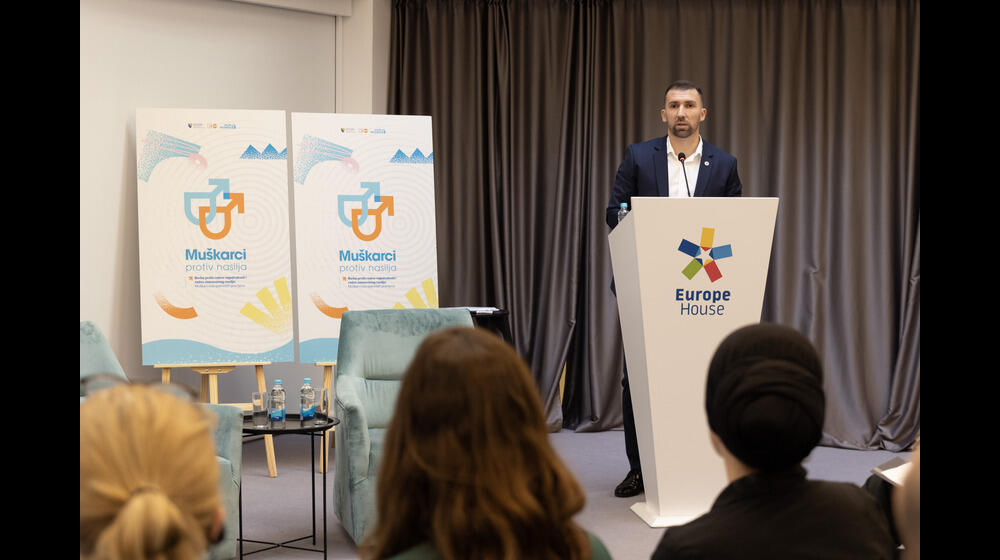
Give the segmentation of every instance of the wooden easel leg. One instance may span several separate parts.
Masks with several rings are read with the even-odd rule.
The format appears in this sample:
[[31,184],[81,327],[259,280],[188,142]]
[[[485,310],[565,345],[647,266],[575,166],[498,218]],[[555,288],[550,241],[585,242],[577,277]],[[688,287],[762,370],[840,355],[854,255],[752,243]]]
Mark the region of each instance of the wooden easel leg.
[[[276,478],[276,464],[274,452],[273,436],[269,434],[264,435],[267,461],[268,476],[272,478]],[[262,395],[267,392],[262,365],[255,365],[256,376],[258,389]]]
[[[324,473],[328,472],[329,451],[334,439],[334,427],[323,432],[322,458],[321,461],[320,472]],[[323,387],[327,389],[328,400],[327,407],[328,414],[332,415],[333,394],[332,383],[332,365],[324,365],[324,376]]]
[[170,384],[170,375],[171,371],[170,368],[162,368],[161,373],[161,384]]
[[204,375],[200,375],[200,384],[201,382],[199,399],[201,403],[209,403],[210,394],[210,390],[209,375]]

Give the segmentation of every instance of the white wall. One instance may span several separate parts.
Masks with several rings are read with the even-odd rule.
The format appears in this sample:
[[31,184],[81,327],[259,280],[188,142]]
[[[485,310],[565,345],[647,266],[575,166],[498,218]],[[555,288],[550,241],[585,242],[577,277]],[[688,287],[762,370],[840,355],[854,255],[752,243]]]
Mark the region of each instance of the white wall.
[[390,17],[390,0],[353,0],[351,17],[338,18],[337,80],[337,112],[385,114],[387,105]]
[[[388,0],[352,0],[351,16],[341,17],[226,0],[81,0],[80,15],[80,319],[94,321],[105,334],[130,379],[159,380],[161,371],[141,364],[135,135],[135,109],[139,107],[230,109],[277,109],[292,112],[385,112],[389,20]],[[255,385],[253,367],[240,367],[219,379],[221,402],[246,402]],[[293,389],[308,375],[317,385],[322,379],[322,370],[308,364],[276,364],[265,368],[266,379],[282,378]],[[187,369],[172,371],[172,380],[199,388],[199,375]],[[337,63],[349,68],[350,79],[336,85]]]

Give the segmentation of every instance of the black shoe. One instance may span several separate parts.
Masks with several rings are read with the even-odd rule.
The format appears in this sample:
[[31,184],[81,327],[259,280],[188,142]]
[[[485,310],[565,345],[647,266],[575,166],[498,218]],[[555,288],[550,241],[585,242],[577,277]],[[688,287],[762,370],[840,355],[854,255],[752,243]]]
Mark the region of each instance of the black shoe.
[[640,471],[630,471],[623,481],[616,487],[614,493],[616,497],[629,497],[634,496],[644,491],[642,476]]

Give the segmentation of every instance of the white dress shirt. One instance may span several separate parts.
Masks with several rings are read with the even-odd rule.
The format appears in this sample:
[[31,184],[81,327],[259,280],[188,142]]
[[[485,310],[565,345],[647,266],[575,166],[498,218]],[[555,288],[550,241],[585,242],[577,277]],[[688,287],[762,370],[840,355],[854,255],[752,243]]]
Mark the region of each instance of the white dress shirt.
[[[699,141],[695,152],[691,154],[686,154],[683,170],[680,163],[668,137],[666,141],[669,190],[669,197],[688,197],[688,187],[690,191],[690,196],[694,197],[702,156],[703,141],[699,136]],[[685,172],[687,177],[687,185],[685,181]]]

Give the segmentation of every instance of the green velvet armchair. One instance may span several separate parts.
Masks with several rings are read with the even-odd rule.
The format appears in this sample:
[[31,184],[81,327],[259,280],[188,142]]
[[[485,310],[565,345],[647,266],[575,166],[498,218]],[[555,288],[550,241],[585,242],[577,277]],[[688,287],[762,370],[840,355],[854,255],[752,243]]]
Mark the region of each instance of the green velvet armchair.
[[[242,410],[234,406],[204,403],[200,403],[216,416],[218,421],[214,437],[223,505],[226,511],[225,534],[221,542],[209,548],[203,557],[210,560],[221,560],[235,558],[238,554],[237,539],[240,533],[239,518],[239,505],[242,458]],[[128,378],[108,342],[98,327],[90,321],[80,321],[80,375],[81,389],[80,400],[82,405],[88,391],[93,392],[114,382],[114,377],[122,377],[122,382],[129,383]],[[87,383],[88,379],[99,375],[102,379],[94,378],[92,383]]]
[[335,431],[334,464],[334,510],[341,523],[355,543],[361,543],[376,521],[375,497],[377,476],[386,429],[391,418],[404,371],[412,360],[418,346],[430,332],[456,326],[474,326],[467,308],[441,309],[393,309],[348,311],[343,314],[340,328],[337,364],[334,380],[334,415],[341,420]]

